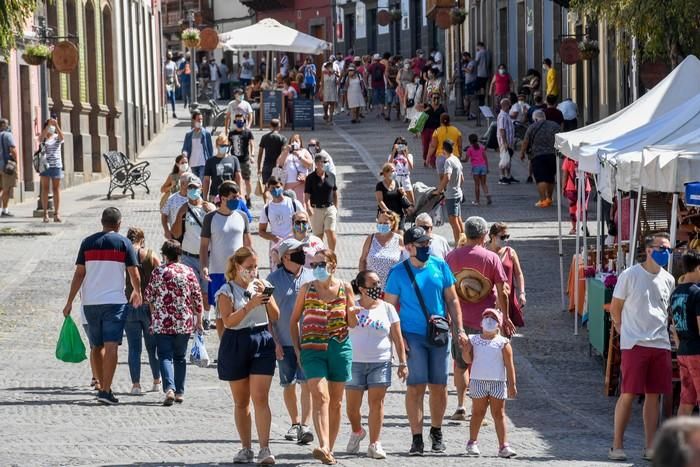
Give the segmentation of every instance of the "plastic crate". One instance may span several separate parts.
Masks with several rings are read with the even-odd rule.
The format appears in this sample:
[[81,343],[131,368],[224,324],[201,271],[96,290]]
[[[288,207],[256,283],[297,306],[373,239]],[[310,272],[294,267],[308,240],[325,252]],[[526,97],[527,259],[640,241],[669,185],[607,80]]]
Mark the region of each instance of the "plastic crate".
[[689,206],[700,206],[700,182],[685,183],[685,204]]

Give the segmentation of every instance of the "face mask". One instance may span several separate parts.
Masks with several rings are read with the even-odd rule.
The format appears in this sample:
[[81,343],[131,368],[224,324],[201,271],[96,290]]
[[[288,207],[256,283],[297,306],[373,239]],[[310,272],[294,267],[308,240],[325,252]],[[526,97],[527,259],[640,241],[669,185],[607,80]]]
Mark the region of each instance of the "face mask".
[[238,206],[238,200],[234,199],[231,199],[227,200],[226,204],[229,210],[235,210]]
[[382,291],[381,287],[376,286],[378,287],[366,288],[365,289],[366,293],[368,297],[374,300],[378,300],[381,296],[382,295]]
[[325,172],[330,172],[330,168],[331,168],[330,164],[326,162],[325,164],[324,162],[323,168]]
[[658,251],[653,249],[651,256],[654,261],[660,266],[664,268],[668,265],[671,255],[671,254],[668,250]]
[[520,100],[518,101],[521,106],[525,104],[525,100]]
[[308,231],[309,225],[308,223],[304,223],[297,225],[298,224],[294,224],[293,228],[296,232],[304,234],[305,233]]
[[504,69],[499,69],[498,72],[500,75],[504,75],[506,72],[506,70]]
[[54,134],[56,131],[56,127],[52,125],[53,126],[48,126],[48,128],[47,129],[50,134]]
[[317,150],[317,146],[315,145],[309,145],[308,147],[307,145],[307,149],[312,155],[316,154]]
[[430,257],[430,248],[429,246],[426,246],[422,247],[416,247],[416,254],[415,256],[417,260],[423,263],[427,262]]
[[377,223],[376,226],[377,232],[380,234],[385,234],[390,232],[391,228],[389,224]]
[[283,191],[284,191],[282,187],[275,187],[277,188],[273,188],[270,190],[273,197],[279,197],[283,195]]
[[496,245],[500,248],[504,247],[506,243],[504,240],[499,237],[496,237],[495,241]]
[[491,317],[486,317],[481,321],[481,326],[482,330],[489,333],[493,333],[497,331],[498,329],[498,321],[495,319]]
[[290,261],[298,265],[304,265],[306,261],[306,256],[304,251],[303,250],[299,250],[299,251],[292,252],[290,255]]
[[396,172],[391,172],[390,176],[391,180],[395,180],[396,178]]
[[182,163],[184,164],[179,164],[178,166],[181,173],[184,173],[188,171],[189,167],[188,163]]
[[241,95],[240,95],[236,97],[236,99],[239,103],[240,102],[243,100],[243,96]]
[[300,148],[300,143],[295,141],[291,143],[292,150],[296,151],[297,150]]
[[251,269],[253,270],[245,269],[239,269],[239,274],[242,279],[246,282],[252,282],[257,276],[257,269]]
[[196,129],[200,129],[202,125],[202,123],[198,121],[195,121],[194,124],[194,128]]
[[241,120],[237,120],[236,122],[235,120],[235,124],[237,128],[243,128],[245,123]]
[[320,267],[320,266],[313,269],[313,275],[316,280],[322,281],[326,281],[330,277],[330,273],[328,271],[325,267]]
[[201,190],[198,188],[191,188],[187,190],[187,195],[190,200],[195,201],[201,198]]
[[405,64],[404,67],[404,69],[408,70],[409,68],[410,70],[410,64]]
[[230,146],[220,146],[219,149],[220,153],[225,154],[229,152],[229,150]]

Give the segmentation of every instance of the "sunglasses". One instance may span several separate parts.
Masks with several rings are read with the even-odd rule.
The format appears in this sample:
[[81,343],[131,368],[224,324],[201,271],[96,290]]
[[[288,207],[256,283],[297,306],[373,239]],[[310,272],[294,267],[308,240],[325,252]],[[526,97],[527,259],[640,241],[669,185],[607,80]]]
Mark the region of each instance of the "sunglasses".
[[432,230],[433,226],[432,225],[426,226],[428,225],[421,225],[417,226],[425,230]]
[[294,221],[294,225],[298,225],[299,226],[308,224],[308,222],[306,221],[300,220],[302,221]]
[[510,239],[510,235],[506,234],[507,235],[503,235],[499,236],[500,239],[505,241]]
[[671,253],[673,251],[672,248],[668,247],[658,246],[653,246],[652,248],[657,251],[662,252],[667,252]]
[[327,267],[327,262],[323,261],[321,262],[314,262],[310,263],[311,268],[314,269],[318,267],[325,268]]

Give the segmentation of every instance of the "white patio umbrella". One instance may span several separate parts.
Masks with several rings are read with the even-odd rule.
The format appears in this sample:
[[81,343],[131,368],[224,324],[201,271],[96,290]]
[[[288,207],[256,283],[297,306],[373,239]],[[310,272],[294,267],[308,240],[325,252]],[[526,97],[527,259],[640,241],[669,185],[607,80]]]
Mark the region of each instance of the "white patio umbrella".
[[319,55],[332,47],[330,43],[286,26],[271,18],[266,18],[253,25],[243,28],[220,34],[220,42],[224,49],[239,51],[273,51]]

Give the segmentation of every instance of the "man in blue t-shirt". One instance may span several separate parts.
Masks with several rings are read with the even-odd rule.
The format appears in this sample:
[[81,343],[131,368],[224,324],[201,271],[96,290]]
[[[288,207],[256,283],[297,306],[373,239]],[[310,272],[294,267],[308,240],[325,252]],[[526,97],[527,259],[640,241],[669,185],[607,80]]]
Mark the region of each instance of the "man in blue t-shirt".
[[[430,255],[430,238],[422,227],[413,227],[404,233],[405,248],[410,257],[392,268],[385,289],[385,301],[400,309],[401,329],[405,340],[408,357],[407,361],[409,373],[406,396],[407,413],[413,437],[410,455],[422,455],[424,448],[422,433],[423,419],[423,402],[426,386],[430,387],[430,402],[432,423],[430,433],[432,452],[444,452],[446,448],[443,442],[441,427],[447,403],[447,380],[450,345],[440,347],[432,345],[427,341],[428,324],[426,315],[445,317],[450,314],[454,338],[459,341],[460,346],[466,344],[467,338],[462,328],[462,320],[459,302],[455,287],[456,280],[445,261]],[[416,287],[404,264],[409,266],[427,309],[423,310],[416,294]]]
[[125,294],[125,275],[127,271],[133,290],[129,301],[135,308],[142,304],[141,287],[137,255],[130,241],[118,233],[121,223],[121,212],[115,207],[109,207],[103,211],[101,221],[103,230],[84,239],[80,246],[70,290],[63,313],[66,317],[70,315],[73,301],[79,290],[84,313],[88,327],[88,336],[93,348],[91,352],[94,368],[102,371],[98,375],[100,387],[97,397],[98,402],[111,405],[117,404],[118,400],[111,390],[112,380],[116,369],[118,347],[121,343],[127,316],[127,298]]

